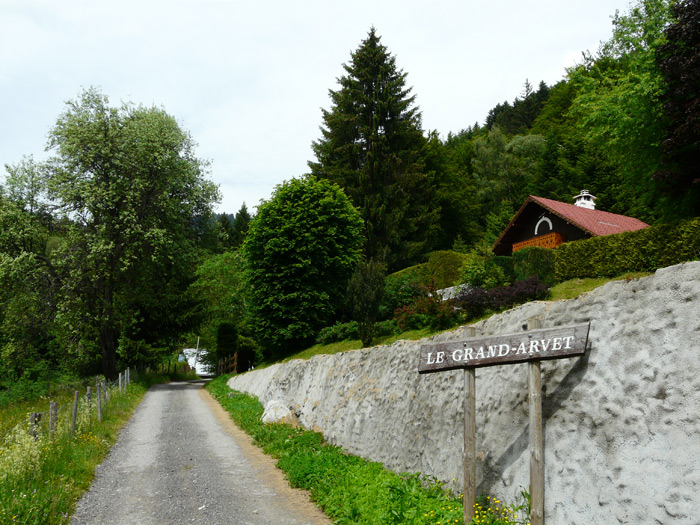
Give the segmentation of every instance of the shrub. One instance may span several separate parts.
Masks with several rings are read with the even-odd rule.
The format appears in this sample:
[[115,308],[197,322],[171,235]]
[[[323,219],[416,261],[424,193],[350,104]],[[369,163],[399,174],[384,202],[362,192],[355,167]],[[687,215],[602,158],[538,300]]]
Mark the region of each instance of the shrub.
[[503,262],[496,263],[493,257],[483,257],[472,253],[467,256],[465,263],[461,269],[461,281],[469,284],[473,287],[480,287],[489,289],[510,284],[511,279],[507,277],[503,269]]
[[514,262],[513,257],[509,256],[492,256],[491,259],[492,263],[497,266],[502,270],[506,280],[506,284],[510,284],[514,282],[516,278],[514,267]]
[[541,282],[537,277],[532,277],[522,281],[518,281],[511,286],[499,287],[489,290],[482,288],[470,288],[461,291],[454,300],[455,305],[459,308],[467,319],[478,317],[489,311],[498,311],[534,300],[545,298],[548,292],[548,287]]
[[359,337],[358,323],[355,321],[351,321],[346,323],[338,323],[320,330],[316,338],[316,342],[319,344],[328,344],[345,340],[351,340],[358,339]]
[[402,330],[415,329],[420,329],[428,327],[435,329],[444,329],[456,324],[456,315],[453,306],[453,301],[449,300],[443,301],[436,292],[435,285],[427,288],[424,295],[415,299],[412,304],[402,306],[395,311],[394,317],[399,326]]
[[430,281],[434,283],[436,288],[439,289],[450,287],[459,284],[461,275],[460,270],[469,257],[465,254],[447,250],[431,252],[427,265],[427,271]]
[[555,268],[555,252],[550,249],[535,246],[526,248],[516,251],[512,256],[512,261],[514,277],[514,281],[521,281],[533,276],[538,278],[544,283],[550,286],[556,283]]
[[377,322],[375,326],[375,335],[378,337],[382,337],[387,336],[396,335],[400,333],[400,329],[398,324],[395,319],[385,320],[386,321]]
[[646,272],[688,261],[700,259],[700,218],[677,223],[656,226],[641,230],[565,243],[555,249],[555,270],[557,281],[563,281],[574,278],[597,277],[609,277],[632,271],[642,271]]
[[418,265],[386,276],[384,293],[379,308],[379,320],[391,319],[396,309],[414,302],[416,298],[425,295],[425,282],[426,274],[422,265]]

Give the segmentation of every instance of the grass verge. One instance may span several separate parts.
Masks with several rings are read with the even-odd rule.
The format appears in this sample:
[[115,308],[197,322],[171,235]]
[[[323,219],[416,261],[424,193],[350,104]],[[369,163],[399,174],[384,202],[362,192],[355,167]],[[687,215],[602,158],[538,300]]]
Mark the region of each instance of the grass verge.
[[[0,523],[45,524],[68,523],[79,498],[89,487],[93,479],[95,469],[115,442],[120,428],[125,424],[153,381],[148,378],[133,382],[121,395],[117,389],[112,389],[109,402],[103,407],[101,423],[97,418],[94,404],[90,412],[82,401],[75,436],[70,435],[70,427],[72,420],[72,394],[54,399],[59,402],[59,416],[57,428],[52,438],[45,432],[40,432],[36,440],[28,433],[27,425],[22,423],[0,435]],[[23,408],[36,407],[47,410],[48,400],[39,399],[23,405]]]
[[551,288],[548,300],[553,301],[571,299],[577,297],[583,293],[591,291],[611,281],[624,280],[631,280],[651,275],[651,273],[646,272],[629,272],[613,278],[607,278],[603,277],[597,278],[582,278],[572,279],[558,284]]
[[[256,444],[265,452],[278,460],[278,467],[283,469],[291,486],[310,491],[313,499],[336,524],[463,524],[463,509],[461,498],[454,497],[440,482],[414,474],[397,474],[387,470],[380,464],[347,454],[341,448],[325,443],[321,434],[281,424],[264,424],[261,420],[263,407],[254,397],[231,390],[226,384],[228,376],[222,376],[206,385],[211,394],[231,415],[236,424],[251,436]],[[487,521],[487,506],[483,509],[484,524],[525,523],[514,517],[518,511],[498,512],[500,518]],[[504,510],[504,505],[499,503],[499,508]]]

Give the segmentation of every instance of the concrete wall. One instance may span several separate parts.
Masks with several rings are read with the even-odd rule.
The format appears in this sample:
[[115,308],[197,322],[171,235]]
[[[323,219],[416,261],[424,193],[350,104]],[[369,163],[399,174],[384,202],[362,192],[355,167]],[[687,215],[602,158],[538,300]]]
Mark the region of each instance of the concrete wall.
[[[543,329],[591,321],[590,348],[585,357],[543,362],[546,517],[549,524],[676,523],[700,524],[700,261],[663,269],[644,279],[613,282],[570,301],[529,303],[475,324],[477,335],[517,333],[530,318],[541,318]],[[462,481],[464,372],[460,370],[424,375],[416,373],[420,342],[399,341],[393,345],[286,363],[230,379],[230,387],[256,395],[264,403],[279,399],[293,408],[303,425],[323,432],[327,440],[361,456],[384,463],[389,469],[432,475],[461,489]],[[477,369],[477,437],[479,489],[510,501],[529,483],[527,389],[527,364]],[[458,340],[468,336],[464,328],[434,336],[431,341]]]

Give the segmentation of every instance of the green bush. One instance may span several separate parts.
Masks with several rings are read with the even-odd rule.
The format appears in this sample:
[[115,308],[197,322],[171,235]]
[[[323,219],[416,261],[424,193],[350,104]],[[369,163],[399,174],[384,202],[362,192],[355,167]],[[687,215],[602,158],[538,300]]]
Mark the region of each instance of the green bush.
[[392,318],[396,309],[412,303],[417,298],[425,295],[424,287],[427,274],[425,265],[417,265],[386,276],[384,292],[379,309],[379,319],[384,320]]
[[479,287],[487,289],[491,289],[496,287],[509,285],[512,281],[503,269],[502,261],[496,262],[493,257],[485,257],[472,253],[467,256],[464,264],[461,270],[461,282],[467,283],[473,287]]
[[555,269],[555,252],[550,249],[533,246],[516,251],[512,256],[513,271],[516,282],[527,279],[531,277],[536,277],[548,286],[552,286],[556,282]]
[[512,256],[492,256],[490,259],[494,265],[499,267],[503,272],[507,283],[511,283],[515,282],[516,278],[514,267],[514,262]]
[[316,342],[319,344],[328,344],[345,340],[354,340],[359,338],[358,322],[354,321],[352,321],[345,323],[338,323],[320,330],[316,338]]
[[431,252],[427,264],[427,271],[430,281],[432,281],[437,289],[442,289],[460,284],[460,270],[469,257],[465,254],[454,251],[447,250]]
[[609,277],[628,272],[647,272],[688,261],[700,259],[700,218],[677,223],[661,225],[637,231],[587,239],[563,244],[555,249],[555,270],[556,278],[559,282],[575,278],[598,277]]

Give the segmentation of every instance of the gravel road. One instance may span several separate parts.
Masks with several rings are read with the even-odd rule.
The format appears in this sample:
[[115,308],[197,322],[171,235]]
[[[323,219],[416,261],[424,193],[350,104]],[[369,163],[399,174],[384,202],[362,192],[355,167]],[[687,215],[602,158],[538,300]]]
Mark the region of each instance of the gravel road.
[[274,461],[251,444],[250,438],[234,425],[227,414],[198,383],[172,383],[151,388],[121,433],[117,442],[103,463],[99,466],[92,486],[79,502],[71,524],[136,524],[141,525],[198,523],[207,524],[329,524],[330,520],[311,502],[305,492],[290,488]]

